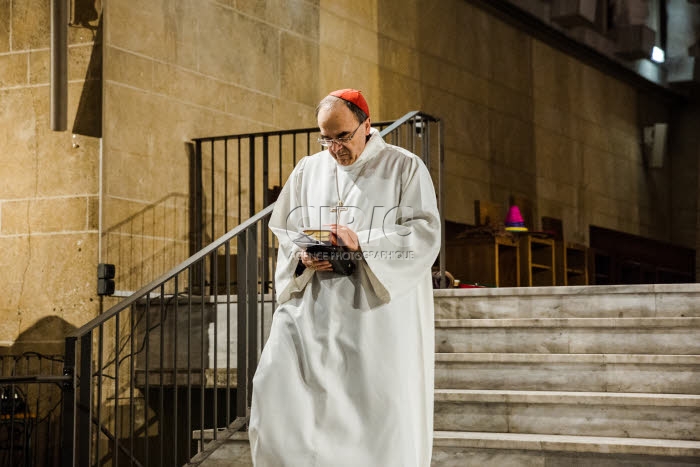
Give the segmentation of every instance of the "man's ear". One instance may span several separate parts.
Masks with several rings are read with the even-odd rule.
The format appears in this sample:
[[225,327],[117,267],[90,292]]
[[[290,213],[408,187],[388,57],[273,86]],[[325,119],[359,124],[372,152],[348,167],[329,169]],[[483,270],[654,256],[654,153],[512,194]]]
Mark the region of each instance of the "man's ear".
[[370,133],[371,125],[371,119],[368,117],[365,122],[365,134],[367,137]]

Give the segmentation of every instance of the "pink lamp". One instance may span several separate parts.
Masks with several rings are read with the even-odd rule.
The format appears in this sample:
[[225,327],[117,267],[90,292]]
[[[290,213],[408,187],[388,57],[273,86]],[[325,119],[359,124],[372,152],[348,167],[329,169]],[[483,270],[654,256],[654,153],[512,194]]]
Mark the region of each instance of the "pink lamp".
[[519,209],[515,204],[510,207],[505,220],[505,230],[509,231],[518,232],[527,232],[528,230],[524,222],[523,218]]

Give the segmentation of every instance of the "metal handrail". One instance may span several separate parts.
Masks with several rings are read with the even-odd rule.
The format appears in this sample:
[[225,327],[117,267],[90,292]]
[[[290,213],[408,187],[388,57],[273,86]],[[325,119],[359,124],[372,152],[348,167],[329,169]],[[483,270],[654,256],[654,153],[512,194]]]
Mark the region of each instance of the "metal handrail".
[[271,214],[274,207],[273,203],[258,213],[216,240],[189,258],[133,293],[122,301],[91,320],[84,325],[68,334],[66,339],[76,339],[95,329],[100,325],[104,323],[121,311],[131,306],[145,295],[154,290],[162,284],[168,281],[184,270],[206,257],[226,243],[244,232],[249,228]]
[[[246,424],[252,388],[252,379],[265,338],[266,313],[275,306],[274,279],[270,294],[266,277],[272,269],[267,224],[274,207],[272,203],[103,313],[67,335],[63,382],[63,465],[94,465],[107,455],[115,464],[123,457],[133,465],[156,465],[158,460],[149,461],[149,452],[163,464],[164,443],[172,441],[177,452],[179,436],[185,436],[187,462],[200,462],[235,429]],[[394,122],[386,123],[380,133],[385,138],[402,139],[417,154],[416,143],[423,145],[420,152],[427,167],[431,169],[430,123],[438,123],[438,196],[442,230],[440,268],[444,281],[444,251],[443,128],[439,119],[413,110]],[[166,392],[174,394],[173,420],[181,420],[189,434],[178,435],[178,427],[171,427],[166,419]],[[225,362],[219,367],[218,318],[221,309],[225,317]],[[190,451],[193,430],[200,430],[201,450],[195,457]],[[307,130],[253,133],[245,137],[296,134]],[[186,389],[185,414],[178,413],[179,388]],[[231,358],[232,324],[237,326],[236,358]],[[232,251],[231,242],[237,238],[235,281],[231,269]],[[204,429],[213,424],[213,441],[204,446]],[[186,318],[186,334],[178,339],[178,321]],[[195,139],[199,150],[203,141],[226,140],[228,136]],[[204,326],[213,318],[213,333],[205,334]],[[198,406],[193,406],[192,390],[199,390]],[[199,335],[192,327],[192,319],[199,319]],[[236,390],[235,407],[230,404],[229,393]],[[119,399],[128,401],[126,411],[118,407]],[[205,420],[205,412],[214,414],[214,422]],[[232,301],[231,284],[236,286],[236,300]],[[99,439],[107,440],[108,453],[99,452],[106,447]],[[225,399],[225,408],[217,406],[220,397]],[[166,441],[166,430],[176,438]],[[219,261],[224,261],[224,271],[219,270]],[[235,364],[235,383],[230,379]],[[164,355],[166,351],[173,353],[167,361]],[[226,420],[218,421],[222,409]],[[103,359],[105,352],[113,354],[111,358]],[[109,399],[113,407],[102,406]],[[225,279],[222,293],[220,275]],[[231,318],[234,306],[238,314]],[[158,437],[151,440],[153,429]],[[204,398],[212,398],[208,406]],[[108,335],[112,344],[105,344]],[[155,352],[154,362],[148,361]],[[205,349],[205,339],[211,340]],[[136,402],[140,404],[136,417]],[[405,124],[410,131],[402,131]],[[139,430],[134,426],[138,418]],[[199,361],[192,360],[198,353]]]

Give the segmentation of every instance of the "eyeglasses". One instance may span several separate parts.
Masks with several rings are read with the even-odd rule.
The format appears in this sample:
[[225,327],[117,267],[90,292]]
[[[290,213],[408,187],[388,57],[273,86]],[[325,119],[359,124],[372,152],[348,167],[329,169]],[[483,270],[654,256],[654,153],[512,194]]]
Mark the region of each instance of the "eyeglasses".
[[318,138],[318,142],[324,147],[331,147],[335,144],[343,145],[349,143],[353,138],[355,134],[360,127],[364,122],[363,120],[354,131],[347,136],[338,138],[324,138],[322,137]]

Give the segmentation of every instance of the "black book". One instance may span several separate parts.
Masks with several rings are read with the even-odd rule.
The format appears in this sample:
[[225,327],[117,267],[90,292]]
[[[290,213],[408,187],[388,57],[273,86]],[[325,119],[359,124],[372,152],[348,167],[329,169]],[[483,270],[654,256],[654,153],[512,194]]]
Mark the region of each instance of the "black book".
[[[351,275],[356,269],[355,253],[342,246],[332,245],[329,240],[320,240],[319,236],[316,232],[306,231],[310,233],[302,233],[294,242],[315,258],[329,261],[333,268],[333,272],[347,276]],[[330,238],[322,233],[320,238]]]

